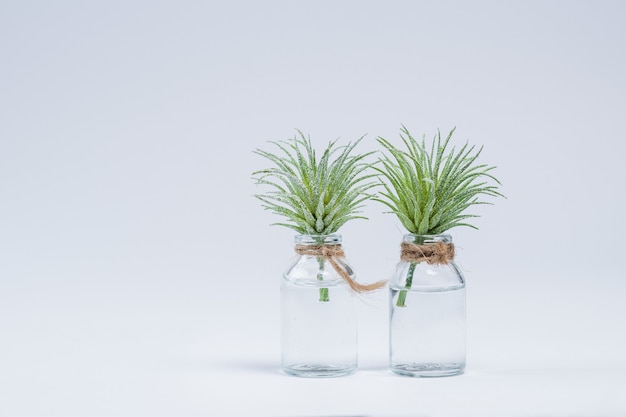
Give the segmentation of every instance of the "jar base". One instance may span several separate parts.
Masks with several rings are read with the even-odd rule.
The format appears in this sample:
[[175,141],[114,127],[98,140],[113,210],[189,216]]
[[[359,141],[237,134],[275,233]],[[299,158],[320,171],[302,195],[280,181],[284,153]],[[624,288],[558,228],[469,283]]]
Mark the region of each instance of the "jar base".
[[407,364],[404,363],[400,364],[391,364],[391,370],[398,375],[413,377],[422,377],[426,378],[433,377],[443,377],[460,375],[464,373],[465,363],[409,363]]
[[283,371],[288,375],[307,378],[325,378],[345,376],[349,375],[355,372],[356,366],[352,365],[348,366],[342,365],[312,364],[295,364],[287,366],[283,366]]

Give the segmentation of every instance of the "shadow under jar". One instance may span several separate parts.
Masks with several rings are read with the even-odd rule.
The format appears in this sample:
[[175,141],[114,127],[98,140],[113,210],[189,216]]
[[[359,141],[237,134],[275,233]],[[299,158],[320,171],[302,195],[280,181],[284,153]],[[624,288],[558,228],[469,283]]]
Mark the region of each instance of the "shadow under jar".
[[[454,252],[450,235],[420,235],[406,234],[403,241],[403,259],[398,265],[390,283],[390,366],[392,371],[397,374],[414,377],[436,377],[458,375],[464,372],[466,360],[466,306],[465,283],[462,273],[453,261]],[[404,250],[405,246],[417,253],[449,249],[451,253],[446,261],[436,260],[436,256],[422,257],[420,262],[405,259]]]
[[[357,320],[354,305],[354,293],[344,280],[323,256],[298,255],[284,273],[281,285],[281,344],[282,350],[281,365],[284,372],[291,375],[303,377],[334,377],[352,374],[357,369]],[[317,247],[325,246],[336,247],[341,244],[341,235],[333,234],[328,236],[300,235],[295,237],[296,248]],[[343,269],[353,279],[353,271],[344,259],[337,259]]]

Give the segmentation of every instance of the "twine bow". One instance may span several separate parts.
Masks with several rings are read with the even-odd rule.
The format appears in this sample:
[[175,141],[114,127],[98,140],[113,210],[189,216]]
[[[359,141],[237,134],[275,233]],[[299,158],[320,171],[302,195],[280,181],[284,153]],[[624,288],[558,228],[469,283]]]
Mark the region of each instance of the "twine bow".
[[428,264],[445,265],[452,261],[455,255],[454,243],[447,243],[439,242],[420,245],[410,242],[402,242],[401,247],[401,260],[416,263],[423,262],[427,262]]
[[[345,258],[345,254],[341,245],[337,244],[335,245],[295,245],[295,252],[300,255],[304,255],[321,257],[328,261],[345,282],[356,292],[366,292],[375,290],[383,287],[386,285],[386,281],[380,281],[370,284],[361,284],[355,281],[345,270],[345,265],[340,259]],[[344,265],[343,268],[340,264]]]

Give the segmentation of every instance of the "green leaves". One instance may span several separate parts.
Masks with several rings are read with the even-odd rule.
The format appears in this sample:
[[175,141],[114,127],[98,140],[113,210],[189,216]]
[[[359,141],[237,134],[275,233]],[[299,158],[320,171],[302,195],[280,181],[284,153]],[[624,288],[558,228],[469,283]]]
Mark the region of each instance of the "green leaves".
[[[286,221],[275,224],[291,228],[302,234],[323,235],[334,233],[348,221],[364,217],[358,215],[364,202],[371,198],[387,206],[409,232],[422,235],[442,233],[453,227],[464,226],[477,228],[466,221],[479,216],[464,213],[473,205],[490,203],[479,200],[480,196],[503,197],[498,191],[500,183],[490,172],[496,167],[476,163],[483,149],[465,143],[459,150],[449,145],[454,129],[443,140],[439,131],[428,148],[424,137],[417,141],[403,125],[400,136],[405,147],[398,149],[382,136],[377,139],[384,151],[375,166],[364,160],[374,153],[354,154],[354,149],[362,138],[345,146],[336,146],[336,141],[331,141],[318,159],[310,139],[300,132],[290,140],[269,142],[276,148],[274,153],[258,149],[254,152],[272,162],[272,167],[252,173],[257,184],[269,187],[269,191],[256,195],[263,207],[283,217]],[[367,191],[378,185],[382,187],[377,196],[370,195]],[[374,172],[366,173],[371,168]]]
[[276,154],[258,149],[254,152],[270,161],[274,167],[252,173],[257,184],[269,186],[271,190],[255,196],[261,201],[264,208],[284,217],[287,221],[275,224],[291,228],[302,234],[325,235],[334,233],[349,220],[366,217],[357,215],[365,200],[373,197],[365,192],[378,184],[372,180],[376,174],[366,174],[369,164],[363,160],[373,152],[353,156],[353,150],[362,138],[345,146],[337,147],[335,141],[330,142],[318,160],[310,139],[298,130],[298,135],[291,140],[270,142],[277,148]]
[[495,196],[504,196],[498,192],[499,181],[489,172],[495,168],[484,164],[476,165],[475,163],[482,150],[466,144],[458,151],[453,147],[448,150],[448,145],[455,129],[443,140],[439,131],[428,150],[424,138],[420,142],[413,137],[403,125],[400,136],[407,150],[400,150],[380,136],[377,140],[386,152],[379,160],[380,165],[373,168],[386,180],[381,183],[384,189],[374,200],[381,202],[391,209],[409,232],[416,234],[438,234],[457,226],[476,227],[462,221],[477,215],[463,214],[466,209],[475,204],[489,204],[478,200],[478,195]]

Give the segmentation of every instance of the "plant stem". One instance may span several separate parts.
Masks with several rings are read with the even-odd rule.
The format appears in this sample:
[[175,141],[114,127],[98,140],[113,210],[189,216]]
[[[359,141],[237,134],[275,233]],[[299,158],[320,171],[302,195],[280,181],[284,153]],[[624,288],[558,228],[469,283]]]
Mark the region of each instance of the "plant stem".
[[417,263],[418,262],[411,262],[408,270],[405,287],[406,289],[400,291],[397,301],[396,305],[399,307],[405,307],[405,303],[407,292],[411,287],[414,273]]
[[[317,257],[318,264],[319,268],[317,276],[317,280],[322,281],[323,279],[323,272],[325,261],[323,257]],[[329,289],[327,288],[320,288],[319,291],[319,301],[322,302],[328,302],[329,300]]]

